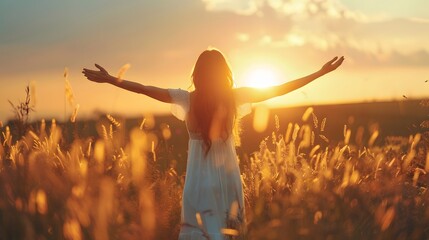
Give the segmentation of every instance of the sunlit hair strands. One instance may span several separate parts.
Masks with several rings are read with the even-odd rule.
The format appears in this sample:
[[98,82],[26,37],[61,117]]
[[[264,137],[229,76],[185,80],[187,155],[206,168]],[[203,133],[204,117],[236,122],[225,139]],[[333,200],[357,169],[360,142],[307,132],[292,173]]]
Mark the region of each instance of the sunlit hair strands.
[[192,80],[195,90],[191,103],[190,111],[191,115],[191,119],[194,119],[205,145],[206,155],[211,148],[212,140],[220,138],[226,140],[231,134],[236,114],[236,105],[232,89],[234,84],[233,79],[232,72],[223,54],[217,49],[210,48],[201,53],[197,60],[192,73]]

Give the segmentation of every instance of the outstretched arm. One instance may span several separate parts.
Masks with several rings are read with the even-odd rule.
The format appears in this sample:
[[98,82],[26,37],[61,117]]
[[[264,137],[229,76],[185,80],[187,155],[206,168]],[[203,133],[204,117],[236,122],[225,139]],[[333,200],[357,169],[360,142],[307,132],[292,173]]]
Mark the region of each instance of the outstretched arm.
[[247,87],[240,88],[234,89],[237,101],[244,103],[247,102],[251,103],[256,102],[260,102],[275,97],[280,96],[295,90],[304,86],[318,78],[336,69],[341,65],[344,60],[344,56],[340,58],[336,57],[324,64],[321,69],[307,76],[285,83],[281,85],[271,87],[263,89],[259,89]]
[[82,72],[88,80],[95,82],[102,83],[109,83],[116,86],[136,93],[143,94],[160,101],[167,103],[171,103],[171,98],[169,93],[167,89],[150,86],[143,85],[135,82],[119,79],[115,77],[110,75],[104,68],[97,64],[94,65],[100,70],[92,70],[84,68]]

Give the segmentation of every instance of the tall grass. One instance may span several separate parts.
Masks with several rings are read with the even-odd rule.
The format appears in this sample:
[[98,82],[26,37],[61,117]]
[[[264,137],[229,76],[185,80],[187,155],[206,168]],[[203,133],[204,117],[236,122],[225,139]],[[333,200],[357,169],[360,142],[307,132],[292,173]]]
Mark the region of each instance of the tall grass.
[[123,143],[114,139],[121,139],[121,129],[112,127],[105,136],[100,136],[97,140],[87,139],[75,139],[71,144],[64,142],[61,129],[54,120],[47,128],[43,120],[37,132],[30,131],[18,141],[12,141],[9,127],[3,128],[0,151],[0,174],[1,178],[0,191],[0,239],[139,239],[143,236],[148,239],[170,239],[177,235],[180,217],[180,200],[182,184],[180,176],[175,175],[174,168],[164,172],[158,169],[150,150],[152,143],[148,141],[148,133],[137,128],[132,131],[128,143]]
[[[349,144],[351,132],[345,128],[343,141],[334,146],[325,146],[328,139],[320,138],[313,141],[316,129],[322,129],[314,117],[312,130],[309,123],[302,126],[295,125],[293,131],[290,123],[285,138],[278,129],[268,138],[261,142],[260,150],[252,155],[244,166],[243,176],[245,187],[249,226],[249,239],[427,239],[429,235],[429,194],[427,190],[429,182],[428,174],[429,156],[427,152],[427,142],[422,141],[420,133],[408,138],[400,137],[388,137],[385,146],[376,146],[359,148]],[[372,145],[379,132],[374,132],[367,143]],[[322,126],[327,121],[323,119]]]
[[[88,138],[70,137],[68,132],[54,120],[47,124],[44,120],[22,135],[13,140],[9,125],[0,127],[0,239],[177,239],[180,226],[180,204],[184,177],[178,174],[172,159],[158,159],[157,154],[169,151],[167,145],[157,144],[157,139],[166,141],[172,136],[168,125],[162,124],[159,136],[145,129],[145,121],[128,133],[122,122],[109,114],[106,119],[98,124],[99,135]],[[259,149],[247,157],[241,155],[240,164],[245,195],[248,239],[429,239],[429,205],[428,186],[429,156],[426,151],[427,143],[420,133],[409,138],[395,137],[388,138],[386,146],[373,146],[378,135],[375,131],[364,148],[351,145],[350,136],[355,134],[345,127],[343,141],[334,145],[324,135],[325,118],[319,122],[313,111],[309,110],[302,116],[303,124],[288,124],[284,130],[276,117],[276,126],[272,135],[262,140]]]

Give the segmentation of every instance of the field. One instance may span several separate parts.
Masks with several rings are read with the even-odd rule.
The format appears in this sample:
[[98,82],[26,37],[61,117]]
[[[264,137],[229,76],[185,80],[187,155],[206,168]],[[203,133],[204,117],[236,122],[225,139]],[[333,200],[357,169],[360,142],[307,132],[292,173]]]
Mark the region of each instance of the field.
[[[185,174],[186,146],[187,135],[182,125],[161,118],[157,120],[151,116],[131,122],[108,114],[95,123],[40,121],[33,124],[27,123],[24,114],[0,129],[0,239],[177,239],[180,226],[180,204]],[[238,148],[239,158],[245,194],[247,227],[246,239],[429,239],[429,194],[427,190],[429,179],[429,156],[427,152],[429,136],[425,131],[416,130],[408,136],[387,136],[390,132],[383,134],[379,127],[366,126],[362,132],[357,125],[335,122],[320,116],[312,109],[306,109],[296,121],[283,123],[281,113],[274,116],[265,132],[257,134],[249,130],[255,114],[243,120],[243,146]],[[228,236],[232,239],[238,239],[237,232],[230,230]],[[247,142],[248,138],[256,139],[258,145]],[[409,126],[394,126],[401,129]]]

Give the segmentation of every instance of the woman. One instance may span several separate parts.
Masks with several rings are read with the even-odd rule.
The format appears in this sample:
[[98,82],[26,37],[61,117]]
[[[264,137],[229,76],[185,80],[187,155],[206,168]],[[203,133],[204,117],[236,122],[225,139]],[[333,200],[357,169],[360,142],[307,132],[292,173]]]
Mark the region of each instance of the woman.
[[233,88],[232,72],[225,58],[220,51],[213,49],[204,51],[199,57],[193,69],[192,79],[195,90],[191,92],[179,89],[165,89],[152,86],[148,86],[114,77],[99,65],[95,65],[99,70],[84,69],[83,74],[91,81],[102,83],[109,83],[121,88],[134,92],[143,94],[160,101],[173,104],[173,114],[180,119],[185,121],[190,135],[186,176],[182,204],[182,224],[179,239],[224,239],[226,233],[242,233],[244,229],[244,206],[242,186],[232,133],[234,122],[237,116],[237,107],[243,104],[263,101],[293,91],[338,68],[344,62],[344,57],[339,58],[335,57],[324,65],[321,69],[307,76],[276,86],[261,90],[246,87],[240,88]]

